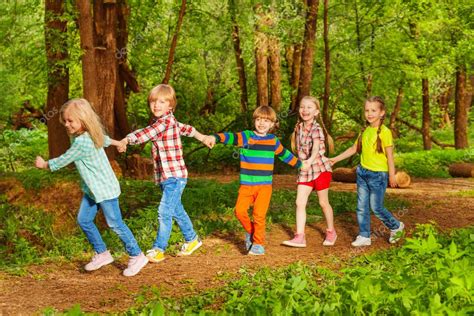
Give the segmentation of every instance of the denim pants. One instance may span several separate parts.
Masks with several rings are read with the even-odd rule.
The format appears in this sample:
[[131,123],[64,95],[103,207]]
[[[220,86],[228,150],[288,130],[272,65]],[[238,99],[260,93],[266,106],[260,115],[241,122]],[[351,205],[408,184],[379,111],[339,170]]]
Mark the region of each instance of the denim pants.
[[377,218],[381,220],[385,226],[391,230],[399,228],[400,223],[384,206],[384,197],[388,182],[388,172],[376,172],[366,169],[359,165],[357,168],[357,191],[358,195],[357,210],[357,218],[359,226],[359,235],[365,237],[370,237],[370,209],[372,209]]
[[127,252],[130,256],[136,256],[140,254],[141,250],[138,245],[136,240],[127,225],[123,222],[119,205],[118,198],[107,200],[97,203],[95,201],[85,194],[83,197],[77,219],[79,225],[94,249],[96,253],[101,253],[107,250],[107,248],[94,222],[99,206],[102,210],[108,226],[117,234],[124,245]]
[[181,202],[181,197],[187,182],[187,178],[179,178],[171,177],[160,183],[160,187],[162,191],[162,197],[158,209],[158,215],[159,225],[157,235],[153,247],[164,252],[167,248],[169,239],[171,234],[173,219],[175,219],[183,234],[186,242],[193,241],[197,236],[196,232],[194,231],[192,223]]

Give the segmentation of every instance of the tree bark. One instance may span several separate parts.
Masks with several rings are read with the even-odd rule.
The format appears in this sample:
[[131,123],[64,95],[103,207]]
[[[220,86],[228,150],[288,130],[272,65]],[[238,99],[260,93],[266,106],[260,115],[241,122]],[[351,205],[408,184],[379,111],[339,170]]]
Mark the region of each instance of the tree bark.
[[429,83],[428,79],[424,78],[422,80],[422,130],[423,144],[424,150],[431,150],[432,146],[431,142],[430,127],[431,119],[430,115],[429,96]]
[[241,111],[242,113],[246,113],[248,109],[248,98],[246,78],[244,62],[242,55],[242,51],[240,43],[240,34],[239,28],[237,22],[235,8],[235,0],[229,0],[229,4],[228,2],[232,26],[232,38],[234,49],[239,80],[239,83],[241,95],[240,97]]
[[45,0],[45,43],[48,73],[48,88],[46,104],[46,112],[42,119],[47,124],[48,130],[48,139],[49,159],[60,156],[69,148],[69,138],[65,129],[59,121],[61,106],[68,100],[69,86],[69,70],[65,63],[68,57],[67,44],[67,22],[63,18],[65,7],[65,3],[61,1]]
[[323,100],[322,117],[324,123],[328,131],[332,130],[331,129],[331,123],[329,115],[329,106],[330,84],[330,72],[331,68],[330,61],[329,38],[328,13],[328,0],[324,0],[324,7],[323,28],[324,50],[325,74],[325,79]]
[[440,108],[441,116],[441,122],[440,127],[443,128],[446,126],[451,127],[451,123],[449,115],[449,103],[452,96],[452,88],[450,84],[447,84],[441,93],[438,98],[438,103]]
[[167,84],[169,81],[171,76],[172,66],[174,61],[174,57],[177,45],[178,36],[182,25],[184,16],[186,11],[186,0],[182,0],[181,3],[181,7],[179,13],[178,20],[176,26],[175,32],[173,36],[169,52],[168,60],[166,69],[165,76],[162,82],[163,84]]
[[268,82],[268,39],[265,33],[261,31],[262,26],[268,25],[268,21],[266,21],[260,4],[255,7],[255,12],[259,19],[256,24],[255,37],[255,51],[256,69],[257,91],[257,99],[256,106],[269,105]]
[[295,44],[294,47],[292,66],[291,76],[291,80],[290,84],[292,92],[291,109],[292,112],[296,112],[298,106],[297,102],[299,81],[301,72],[302,47],[302,45],[300,44]]
[[398,132],[395,125],[397,119],[400,111],[402,101],[404,96],[403,87],[399,87],[398,90],[396,101],[393,111],[390,117],[389,127],[394,135],[398,138]]
[[310,95],[312,75],[313,63],[314,48],[316,32],[318,8],[319,8],[319,0],[306,0],[306,17],[304,39],[304,44],[302,53],[301,70],[296,103],[296,109],[300,101],[305,95]]
[[268,41],[269,52],[270,72],[271,101],[271,105],[277,113],[281,110],[281,104],[282,100],[281,93],[281,77],[280,54],[279,43],[277,38],[271,37]]
[[469,104],[467,103],[466,78],[466,72],[464,67],[458,67],[456,74],[456,81],[455,104],[455,119],[454,123],[455,143],[455,148],[460,149],[469,148],[468,141],[467,130],[468,118],[468,114]]

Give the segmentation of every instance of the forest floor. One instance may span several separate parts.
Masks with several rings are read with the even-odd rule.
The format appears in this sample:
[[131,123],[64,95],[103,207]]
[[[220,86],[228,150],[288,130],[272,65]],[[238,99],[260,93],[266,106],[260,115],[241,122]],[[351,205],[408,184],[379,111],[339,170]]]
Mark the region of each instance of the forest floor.
[[[373,219],[373,230],[382,233],[372,237],[372,246],[362,249],[351,248],[350,243],[357,234],[357,225],[354,212],[335,217],[338,239],[335,247],[323,247],[322,243],[324,236],[325,226],[324,222],[313,223],[306,228],[308,248],[296,249],[280,246],[281,241],[291,238],[293,227],[273,225],[267,235],[266,256],[247,256],[243,248],[243,234],[239,231],[233,234],[215,235],[205,238],[201,249],[190,257],[175,257],[169,256],[161,263],[147,265],[140,274],[132,278],[124,278],[121,274],[126,264],[125,256],[121,260],[92,273],[86,273],[82,268],[86,261],[35,265],[27,267],[26,275],[16,276],[0,272],[0,315],[35,314],[48,307],[61,311],[70,308],[76,304],[80,304],[82,311],[102,313],[124,311],[132,306],[138,296],[146,296],[153,289],[158,289],[163,297],[178,297],[199,293],[206,289],[215,288],[225,284],[226,276],[234,275],[243,267],[252,270],[267,266],[272,268],[284,266],[297,261],[323,266],[336,269],[351,257],[393,247],[387,241],[389,232],[383,229],[380,221]],[[388,189],[388,196],[399,196],[410,201],[410,207],[395,214],[406,225],[408,236],[417,223],[426,223],[435,222],[442,231],[473,225],[474,221],[474,199],[471,194],[462,195],[462,191],[474,191],[474,181],[470,179],[415,179],[408,189]],[[275,188],[295,188],[294,175],[276,175],[274,180]],[[337,191],[355,191],[355,184],[333,182],[331,189]],[[193,178],[210,178],[225,182],[236,181],[239,175],[229,175],[223,176],[211,175],[209,176],[197,176]]]

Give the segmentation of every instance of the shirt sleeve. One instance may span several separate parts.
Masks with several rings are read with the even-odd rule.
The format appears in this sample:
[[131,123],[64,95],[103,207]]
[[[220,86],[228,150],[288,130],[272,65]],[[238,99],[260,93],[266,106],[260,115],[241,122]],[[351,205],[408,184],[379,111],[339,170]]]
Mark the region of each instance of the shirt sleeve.
[[104,135],[104,147],[108,147],[110,146],[112,142],[110,137],[108,135]]
[[382,141],[382,144],[383,148],[393,146],[393,138],[392,133],[390,129],[386,128],[381,131],[380,135],[379,135]]
[[177,122],[179,133],[181,136],[192,137],[196,134],[196,130],[193,126],[189,125],[179,122]]
[[247,135],[243,132],[234,133],[228,132],[224,132],[226,133],[221,133],[213,134],[213,136],[217,139],[215,140],[224,144],[230,144],[235,146],[242,147],[246,144],[248,143]]
[[48,164],[51,171],[56,171],[66,166],[75,161],[79,160],[83,157],[84,147],[84,143],[81,138],[75,138],[70,148],[62,155],[56,158],[49,160]]
[[314,130],[313,128],[312,136],[313,140],[318,140],[324,143],[325,142],[325,138],[324,133],[322,129],[319,124],[318,124]]
[[280,160],[289,165],[293,167],[299,168],[302,166],[302,162],[293,155],[288,149],[284,148],[278,138],[276,138],[275,150],[275,154]]
[[133,145],[147,142],[151,140],[155,140],[156,137],[168,128],[170,124],[170,119],[164,120],[158,120],[152,124],[142,129],[137,130],[127,135],[128,143]]

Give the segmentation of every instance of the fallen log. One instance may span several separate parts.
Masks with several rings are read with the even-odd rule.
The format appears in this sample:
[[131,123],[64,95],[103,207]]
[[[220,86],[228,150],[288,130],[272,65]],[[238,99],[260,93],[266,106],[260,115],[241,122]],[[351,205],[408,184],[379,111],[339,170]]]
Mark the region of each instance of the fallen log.
[[355,183],[356,181],[356,169],[354,168],[345,168],[341,167],[333,170],[332,176],[334,181],[340,182],[351,183]]
[[469,178],[470,177],[474,177],[474,163],[456,163],[449,166],[449,174],[453,177],[465,177]]
[[408,187],[411,183],[411,177],[405,172],[401,171],[397,171],[395,175],[396,182],[399,188],[404,188]]

